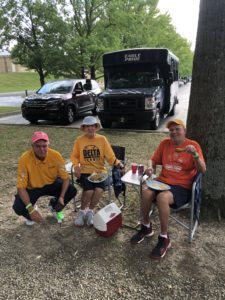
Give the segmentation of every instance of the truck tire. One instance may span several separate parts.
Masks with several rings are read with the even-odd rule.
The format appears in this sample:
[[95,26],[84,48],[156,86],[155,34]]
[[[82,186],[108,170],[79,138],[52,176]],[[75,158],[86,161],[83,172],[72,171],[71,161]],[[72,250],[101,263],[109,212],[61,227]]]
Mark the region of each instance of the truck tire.
[[160,109],[158,108],[157,107],[156,112],[155,118],[150,124],[150,129],[152,130],[156,130],[158,127],[160,123]]
[[97,101],[96,101],[94,109],[92,111],[93,116],[94,115],[98,115],[99,110]]
[[66,124],[72,124],[74,122],[75,116],[74,108],[70,105],[68,106],[67,107],[65,111],[63,119]]
[[170,116],[174,116],[175,115],[176,107],[176,103],[174,103],[173,107],[169,114],[167,115]]
[[111,128],[112,124],[112,121],[101,121],[101,124],[103,128]]

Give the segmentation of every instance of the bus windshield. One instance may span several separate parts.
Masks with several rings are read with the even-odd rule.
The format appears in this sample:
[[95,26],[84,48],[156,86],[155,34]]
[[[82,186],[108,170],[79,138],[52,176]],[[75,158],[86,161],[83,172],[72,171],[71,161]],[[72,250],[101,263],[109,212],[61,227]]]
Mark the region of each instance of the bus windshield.
[[158,78],[158,75],[156,71],[136,71],[138,70],[130,71],[125,70],[117,71],[119,70],[114,70],[106,73],[106,88],[112,89],[131,88],[148,88],[152,86],[151,81]]

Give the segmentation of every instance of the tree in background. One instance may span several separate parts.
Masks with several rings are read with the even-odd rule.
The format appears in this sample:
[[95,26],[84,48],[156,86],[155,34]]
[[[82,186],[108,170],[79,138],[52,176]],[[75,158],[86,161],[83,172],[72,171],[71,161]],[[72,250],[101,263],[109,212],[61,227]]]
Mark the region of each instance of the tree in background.
[[102,72],[102,53],[123,49],[149,47],[170,48],[180,59],[181,75],[187,75],[191,73],[192,63],[192,55],[189,43],[177,33],[168,14],[161,14],[157,8],[158,0],[39,0],[0,0],[0,4],[4,13],[0,13],[0,24],[5,23],[4,29],[0,30],[0,45],[8,44],[12,41],[17,41],[11,53],[15,63],[19,63],[38,72],[42,85],[45,77],[49,74],[56,76],[73,77],[84,77],[86,69],[92,78],[96,77],[96,70]]
[[65,42],[66,30],[65,24],[60,16],[58,16],[56,9],[56,3],[50,0],[44,1],[39,0],[35,1],[29,0],[18,0],[14,1],[0,0],[0,4],[2,11],[1,19],[4,24],[4,28],[2,27],[0,40],[1,44],[9,44],[13,41],[16,43],[11,52],[11,56],[14,62],[36,71],[39,75],[41,85],[43,85],[45,81],[45,77],[50,74],[57,75],[57,69],[63,62],[61,59],[64,53],[63,46]]
[[224,83],[225,73],[225,33],[224,29],[225,11],[225,5],[224,1],[201,0],[199,18],[196,47],[194,58],[192,84],[187,123],[187,130],[188,136],[200,142],[206,159],[207,167],[207,171],[203,181],[203,207],[205,212],[207,212],[225,216],[225,186],[224,182],[225,166],[225,87]]

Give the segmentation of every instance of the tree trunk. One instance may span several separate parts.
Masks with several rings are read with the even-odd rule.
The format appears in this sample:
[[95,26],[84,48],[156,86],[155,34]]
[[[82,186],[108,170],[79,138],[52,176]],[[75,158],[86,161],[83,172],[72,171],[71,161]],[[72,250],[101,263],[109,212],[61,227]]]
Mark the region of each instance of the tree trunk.
[[96,80],[94,79],[96,79],[95,70],[95,66],[91,66],[90,69],[91,80],[92,79]]
[[39,75],[39,78],[41,86],[43,86],[45,83],[45,78],[44,73],[42,69],[41,69],[37,71]]
[[202,206],[203,210],[211,215],[221,215],[225,216],[225,120],[225,27],[225,0],[219,0],[215,1],[207,0],[201,0],[199,18],[196,46],[194,57],[192,83],[190,100],[187,123],[187,136],[198,141],[202,147],[206,161],[207,171],[203,179],[203,202]]

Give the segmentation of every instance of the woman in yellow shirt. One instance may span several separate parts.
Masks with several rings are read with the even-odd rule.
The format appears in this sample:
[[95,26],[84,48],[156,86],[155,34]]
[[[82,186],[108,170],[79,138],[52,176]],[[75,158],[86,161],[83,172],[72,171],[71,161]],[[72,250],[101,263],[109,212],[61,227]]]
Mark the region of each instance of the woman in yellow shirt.
[[[71,160],[73,164],[75,177],[79,178],[83,191],[81,201],[81,208],[75,221],[75,226],[82,227],[86,223],[88,227],[93,225],[93,210],[99,201],[108,182],[107,173],[105,166],[105,160],[111,165],[122,167],[122,163],[116,158],[108,140],[103,136],[96,133],[101,128],[100,124],[94,116],[88,116],[84,118],[80,129],[85,132],[75,140],[71,156]],[[94,173],[105,174],[105,180],[98,182],[92,182],[87,178]]]

